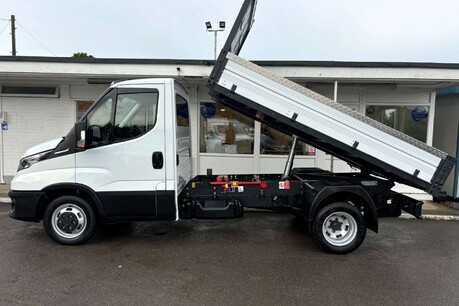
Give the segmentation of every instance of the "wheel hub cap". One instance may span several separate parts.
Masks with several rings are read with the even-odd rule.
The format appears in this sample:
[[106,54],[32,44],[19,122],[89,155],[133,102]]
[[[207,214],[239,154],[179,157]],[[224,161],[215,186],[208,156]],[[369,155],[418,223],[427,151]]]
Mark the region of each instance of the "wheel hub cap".
[[82,234],[86,228],[87,224],[87,218],[85,213],[82,208],[76,205],[68,203],[70,204],[64,204],[60,206],[53,212],[52,217],[52,225],[55,232],[61,237],[71,239],[76,238]]
[[77,227],[78,223],[77,217],[74,213],[68,212],[66,212],[61,214],[58,218],[58,227],[65,232],[70,232],[74,231]]
[[331,232],[340,231],[342,226],[344,223],[339,221],[337,217],[335,220],[331,221],[329,228],[333,231]]
[[334,212],[327,217],[324,221],[322,227],[322,233],[326,241],[332,245],[337,246],[345,246],[352,242],[355,238],[357,234],[357,223],[355,219],[350,214],[343,212]]

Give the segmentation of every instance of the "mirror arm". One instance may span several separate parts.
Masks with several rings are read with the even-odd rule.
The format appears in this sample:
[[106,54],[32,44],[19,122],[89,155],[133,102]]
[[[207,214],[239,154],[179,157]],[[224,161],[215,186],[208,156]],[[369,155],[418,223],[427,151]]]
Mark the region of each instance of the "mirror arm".
[[86,121],[80,121],[75,123],[75,147],[77,151],[84,151],[86,148]]

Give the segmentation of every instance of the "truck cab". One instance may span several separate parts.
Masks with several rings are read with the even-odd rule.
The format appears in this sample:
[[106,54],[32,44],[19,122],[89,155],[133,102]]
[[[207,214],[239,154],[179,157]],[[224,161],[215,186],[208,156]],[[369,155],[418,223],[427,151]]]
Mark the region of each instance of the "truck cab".
[[17,219],[31,221],[43,220],[44,228],[53,240],[64,244],[82,244],[93,235],[98,221],[112,222],[130,220],[178,220],[178,208],[177,197],[191,178],[190,142],[190,128],[188,112],[188,95],[184,87],[172,79],[143,79],[114,83],[92,106],[67,136],[38,145],[26,151],[20,161],[18,171],[12,182],[10,196],[13,202],[10,216]]

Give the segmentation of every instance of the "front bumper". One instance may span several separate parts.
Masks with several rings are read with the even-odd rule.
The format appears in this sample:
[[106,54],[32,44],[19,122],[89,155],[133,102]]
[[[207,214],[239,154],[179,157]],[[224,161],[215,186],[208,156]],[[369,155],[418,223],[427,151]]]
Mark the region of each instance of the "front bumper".
[[12,200],[11,206],[10,217],[18,220],[38,222],[42,217],[40,213],[39,206],[39,202],[40,198],[44,195],[44,192],[38,191],[15,191],[13,190],[9,192],[9,196]]

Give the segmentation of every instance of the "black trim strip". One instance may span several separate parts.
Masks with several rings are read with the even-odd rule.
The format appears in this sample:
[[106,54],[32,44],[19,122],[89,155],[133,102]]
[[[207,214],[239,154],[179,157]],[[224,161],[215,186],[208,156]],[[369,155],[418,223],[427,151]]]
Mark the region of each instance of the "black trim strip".
[[175,191],[113,191],[111,192],[98,192],[97,194],[100,198],[105,211],[105,215],[106,219],[111,220],[111,219],[119,221],[126,220],[176,220],[176,198]]

